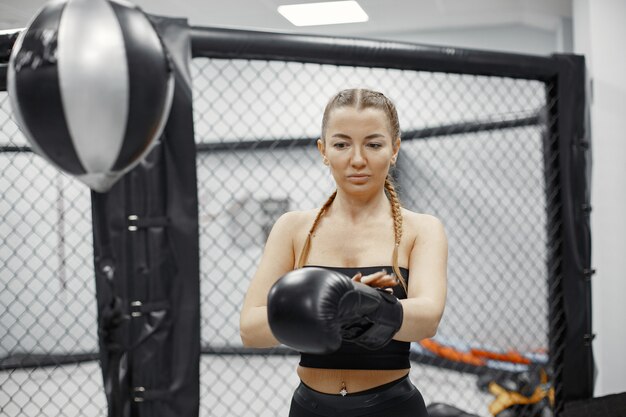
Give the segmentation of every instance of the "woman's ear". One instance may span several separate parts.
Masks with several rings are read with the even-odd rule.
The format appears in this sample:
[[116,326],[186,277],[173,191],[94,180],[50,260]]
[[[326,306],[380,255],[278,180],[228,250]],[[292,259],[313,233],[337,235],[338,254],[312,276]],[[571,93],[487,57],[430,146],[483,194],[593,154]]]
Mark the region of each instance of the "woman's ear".
[[325,157],[325,146],[324,142],[320,137],[317,141],[317,146],[318,150],[322,156],[323,157]]
[[394,142],[394,146],[393,148],[394,150],[392,158],[392,164],[395,164],[400,149],[401,141],[400,137],[398,137]]

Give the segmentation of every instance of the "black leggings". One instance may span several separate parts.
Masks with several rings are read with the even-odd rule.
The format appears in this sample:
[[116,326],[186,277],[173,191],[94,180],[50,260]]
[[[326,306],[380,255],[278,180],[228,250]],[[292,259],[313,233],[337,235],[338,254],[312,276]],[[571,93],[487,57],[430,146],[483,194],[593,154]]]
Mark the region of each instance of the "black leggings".
[[289,417],[391,417],[428,417],[424,401],[418,389],[410,381],[406,376],[395,381],[368,390],[342,396],[338,394],[327,394],[316,391],[302,383],[296,389],[292,399]]

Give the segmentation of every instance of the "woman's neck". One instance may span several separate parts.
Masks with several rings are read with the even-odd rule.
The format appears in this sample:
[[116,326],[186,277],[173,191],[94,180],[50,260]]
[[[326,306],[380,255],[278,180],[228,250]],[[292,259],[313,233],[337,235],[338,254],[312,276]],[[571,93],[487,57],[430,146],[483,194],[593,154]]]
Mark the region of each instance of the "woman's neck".
[[374,195],[362,196],[347,194],[339,189],[336,197],[330,209],[331,212],[353,223],[358,223],[363,221],[367,221],[383,214],[387,216],[390,209],[390,204],[384,192],[384,190]]

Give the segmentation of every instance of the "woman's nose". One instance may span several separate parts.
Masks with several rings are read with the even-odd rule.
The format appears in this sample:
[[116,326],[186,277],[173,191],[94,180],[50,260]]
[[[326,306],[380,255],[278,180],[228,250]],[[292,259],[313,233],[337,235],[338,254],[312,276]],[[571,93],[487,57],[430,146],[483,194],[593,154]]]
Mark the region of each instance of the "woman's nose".
[[351,164],[354,166],[361,166],[365,164],[365,160],[360,149],[358,147],[354,147],[354,148],[351,159]]

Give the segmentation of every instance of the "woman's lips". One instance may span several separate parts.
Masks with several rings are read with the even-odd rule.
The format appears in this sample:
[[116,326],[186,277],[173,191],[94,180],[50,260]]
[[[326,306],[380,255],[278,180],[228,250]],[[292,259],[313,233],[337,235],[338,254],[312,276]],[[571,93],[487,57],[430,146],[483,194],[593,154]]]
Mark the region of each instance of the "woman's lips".
[[369,175],[361,174],[357,174],[353,175],[350,175],[347,177],[350,182],[358,184],[364,183],[368,181],[369,177]]

